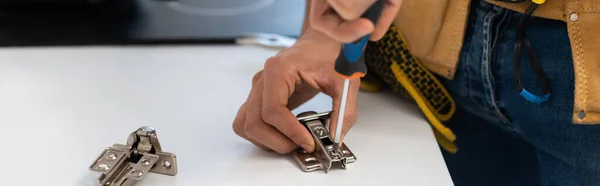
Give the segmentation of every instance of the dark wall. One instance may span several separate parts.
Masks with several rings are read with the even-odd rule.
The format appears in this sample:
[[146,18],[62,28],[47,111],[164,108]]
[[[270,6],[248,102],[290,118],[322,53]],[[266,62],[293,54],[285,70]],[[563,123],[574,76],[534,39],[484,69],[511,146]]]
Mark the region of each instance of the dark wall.
[[[35,46],[58,45],[104,45],[178,43],[201,43],[230,42],[239,35],[248,32],[258,32],[273,33],[290,36],[295,36],[299,35],[304,15],[305,0],[181,0],[177,1],[155,0],[91,0],[92,4],[83,0],[61,0],[66,2],[60,2],[52,0],[31,0],[27,3],[23,0],[0,0],[0,46]],[[11,1],[19,1],[19,4],[7,4]]]

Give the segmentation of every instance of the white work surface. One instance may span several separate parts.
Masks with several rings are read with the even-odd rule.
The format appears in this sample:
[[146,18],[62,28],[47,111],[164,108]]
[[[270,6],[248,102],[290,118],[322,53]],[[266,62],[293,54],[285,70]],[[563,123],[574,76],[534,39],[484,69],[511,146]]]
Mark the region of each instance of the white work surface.
[[[87,169],[104,148],[117,143],[125,143],[129,134],[141,126],[150,126],[155,128],[164,151],[176,153],[179,173],[172,177],[152,173],[136,184],[140,186],[198,186],[230,185],[285,186],[345,185],[446,186],[452,183],[439,148],[429,126],[416,108],[392,94],[360,92],[358,99],[358,122],[344,140],[357,157],[357,161],[349,165],[345,171],[334,169],[327,174],[321,171],[304,173],[289,156],[261,150],[233,133],[232,122],[240,105],[247,98],[253,74],[262,68],[263,62],[277,51],[250,46],[183,46],[178,47],[98,47],[76,48],[0,48],[0,158],[2,165],[0,172],[0,186],[88,186],[97,185],[98,174]],[[329,97],[320,95],[295,111],[329,111],[332,102]]]

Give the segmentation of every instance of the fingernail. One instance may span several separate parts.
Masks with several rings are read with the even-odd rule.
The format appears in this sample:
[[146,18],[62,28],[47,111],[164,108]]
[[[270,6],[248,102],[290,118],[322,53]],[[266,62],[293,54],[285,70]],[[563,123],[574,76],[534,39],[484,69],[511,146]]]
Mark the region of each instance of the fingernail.
[[312,152],[314,149],[312,148],[314,147],[309,144],[302,144],[301,146],[304,150],[308,152]]

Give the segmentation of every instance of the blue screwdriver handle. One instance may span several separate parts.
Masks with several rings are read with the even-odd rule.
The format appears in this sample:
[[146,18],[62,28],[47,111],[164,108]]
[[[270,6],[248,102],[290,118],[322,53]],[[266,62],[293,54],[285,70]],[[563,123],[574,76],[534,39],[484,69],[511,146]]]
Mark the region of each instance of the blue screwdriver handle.
[[[341,76],[345,78],[350,79],[364,77],[367,72],[367,68],[364,59],[363,50],[365,46],[368,42],[371,35],[370,33],[358,40],[351,43],[345,43],[342,48],[336,61],[335,66],[335,71]],[[387,0],[378,0],[360,17],[368,19],[375,25],[379,19],[384,6]]]

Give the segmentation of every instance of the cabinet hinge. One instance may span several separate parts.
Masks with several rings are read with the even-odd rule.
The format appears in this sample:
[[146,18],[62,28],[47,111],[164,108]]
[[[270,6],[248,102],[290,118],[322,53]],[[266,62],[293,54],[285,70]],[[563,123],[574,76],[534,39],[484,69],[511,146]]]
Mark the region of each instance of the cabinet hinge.
[[177,174],[177,165],[175,153],[163,152],[155,130],[150,127],[145,126],[138,129],[130,134],[125,145],[121,144],[116,144],[105,149],[89,167],[90,170],[101,173],[99,180],[101,186],[130,186],[141,179],[149,172],[173,176]]
[[356,161],[356,157],[343,142],[342,145],[337,151],[333,150],[333,140],[330,136],[329,131],[330,112],[319,113],[313,112],[305,112],[298,115],[299,122],[305,126],[315,140],[315,149],[312,153],[308,153],[301,148],[294,150],[293,155],[294,159],[304,172],[310,172],[318,170],[322,170],[326,173],[333,167],[341,167],[342,169],[346,169],[346,165]]

